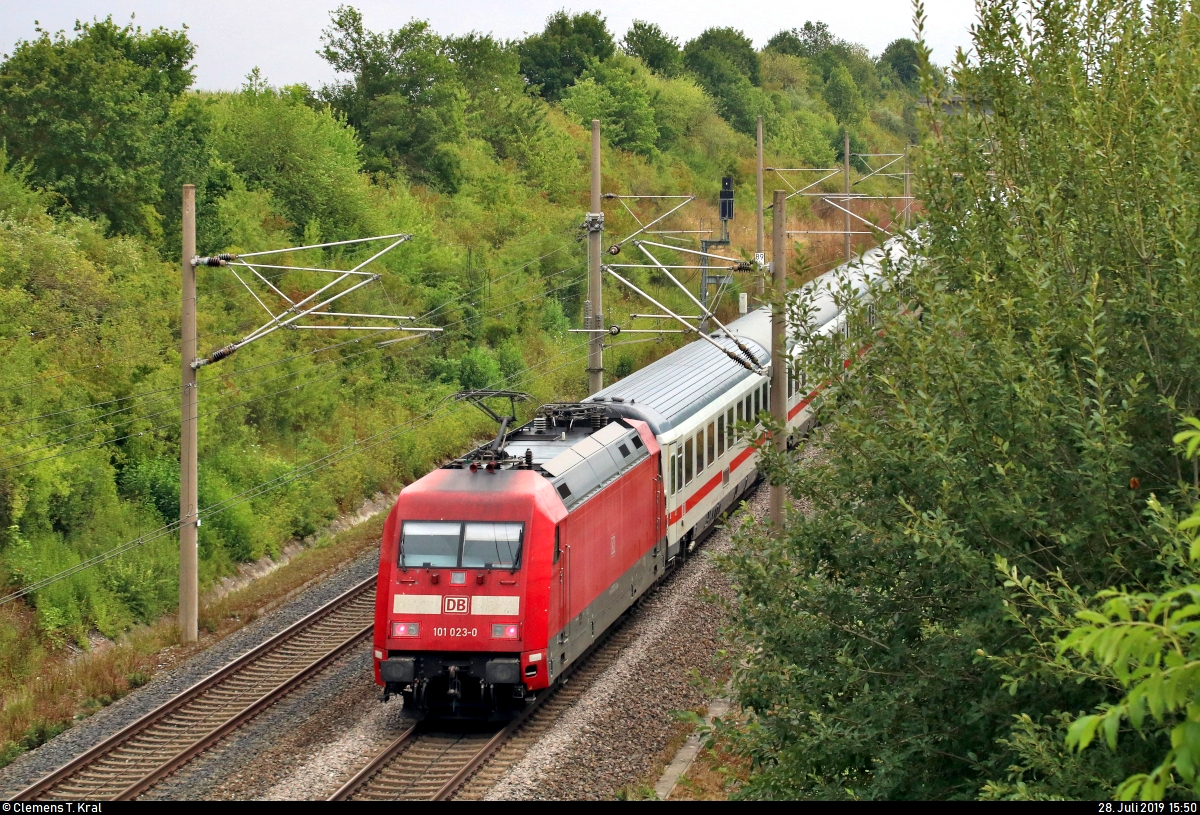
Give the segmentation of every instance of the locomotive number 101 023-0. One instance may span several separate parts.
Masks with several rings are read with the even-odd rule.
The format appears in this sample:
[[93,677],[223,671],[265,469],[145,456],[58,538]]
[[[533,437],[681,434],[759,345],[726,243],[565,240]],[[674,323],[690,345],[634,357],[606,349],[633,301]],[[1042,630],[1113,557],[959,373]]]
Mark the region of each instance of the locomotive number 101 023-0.
[[435,637],[478,637],[478,629],[474,628],[436,627],[432,629]]

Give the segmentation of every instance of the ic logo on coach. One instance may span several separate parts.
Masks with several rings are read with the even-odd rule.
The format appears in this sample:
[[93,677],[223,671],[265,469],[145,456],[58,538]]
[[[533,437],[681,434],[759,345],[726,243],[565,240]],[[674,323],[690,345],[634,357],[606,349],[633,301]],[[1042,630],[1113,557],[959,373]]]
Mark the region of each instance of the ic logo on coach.
[[454,597],[448,596],[444,598],[443,607],[443,612],[449,614],[464,614],[468,613],[469,600],[465,597]]

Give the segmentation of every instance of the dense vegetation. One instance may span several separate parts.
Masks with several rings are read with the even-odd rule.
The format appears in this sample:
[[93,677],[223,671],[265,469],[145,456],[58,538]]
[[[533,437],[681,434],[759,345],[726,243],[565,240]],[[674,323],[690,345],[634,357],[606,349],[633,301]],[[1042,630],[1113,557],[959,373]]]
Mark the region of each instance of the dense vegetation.
[[750,526],[731,560],[741,595],[733,609],[738,699],[751,711],[747,727],[729,730],[736,745],[755,762],[745,796],[887,799],[1188,797],[1197,793],[1198,736],[1196,515],[1185,521],[1199,491],[1195,433],[1175,434],[1200,405],[1200,183],[1196,162],[1200,24],[1190,3],[1125,0],[981,0],[971,56],[959,56],[950,74],[960,101],[932,108],[934,138],[923,151],[918,190],[928,213],[918,250],[924,258],[876,292],[882,330],[846,377],[839,362],[866,341],[867,314],[852,308],[852,339],[798,337],[815,349],[803,374],[812,382],[836,378],[825,399],[826,424],[804,466],[776,457],[772,472],[808,509],[793,513],[781,538]]
[[[504,383],[552,400],[578,397],[583,383],[581,341],[565,330],[580,319],[585,260],[577,229],[586,201],[589,120],[604,122],[606,191],[700,194],[691,214],[712,217],[719,178],[731,173],[739,188],[739,243],[753,232],[753,116],[764,115],[769,155],[826,167],[841,147],[841,124],[853,124],[856,142],[890,153],[916,137],[912,64],[880,61],[828,35],[799,51],[782,46],[756,51],[738,31],[718,28],[683,46],[655,26],[639,23],[618,43],[597,14],[553,15],[544,31],[518,43],[485,36],[442,37],[418,20],[396,31],[372,32],[353,7],[335,11],[320,51],[341,77],[326,87],[273,86],[255,70],[236,92],[194,92],[191,63],[195,48],[184,32],[144,31],[107,20],[18,43],[0,65],[0,136],[6,149],[0,180],[0,584],[16,588],[57,572],[177,517],[180,184],[197,185],[199,252],[248,251],[398,232],[415,235],[377,267],[383,279],[341,303],[348,312],[413,314],[446,333],[378,349],[373,338],[346,341],[348,332],[280,331],[200,373],[200,504],[210,507],[275,478],[282,485],[213,517],[200,528],[204,584],[313,530],[377,489],[396,489],[488,428],[481,417],[442,402],[454,389]],[[85,640],[90,629],[111,636],[172,609],[176,588],[175,545],[164,539],[0,608],[0,692],[35,672],[49,648]],[[266,318],[228,270],[204,268],[199,281],[201,351],[220,348]],[[672,344],[651,340],[615,346],[605,355],[610,377],[627,373]],[[293,265],[351,265],[370,249],[287,255]],[[309,293],[319,285],[313,274],[282,269],[272,281],[286,293]],[[644,306],[613,289],[605,297],[610,322]],[[293,480],[294,467],[332,455],[339,461]],[[610,210],[609,230],[631,232],[632,217]],[[638,279],[671,303],[680,302],[658,279]],[[658,205],[633,205],[644,216]]]

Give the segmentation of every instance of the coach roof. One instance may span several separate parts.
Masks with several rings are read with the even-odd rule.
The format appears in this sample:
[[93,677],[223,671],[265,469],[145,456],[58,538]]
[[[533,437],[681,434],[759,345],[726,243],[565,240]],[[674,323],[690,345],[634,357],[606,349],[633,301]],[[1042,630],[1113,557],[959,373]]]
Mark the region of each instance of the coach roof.
[[[716,400],[725,398],[729,390],[747,378],[757,376],[707,342],[694,341],[588,398],[584,402],[603,402],[622,415],[646,421],[657,436],[678,426]],[[769,350],[770,313],[768,308],[761,308],[730,324],[729,328],[754,354],[759,365],[764,366],[770,362]],[[712,334],[713,339],[722,347],[737,353],[737,347],[729,338],[719,334]]]

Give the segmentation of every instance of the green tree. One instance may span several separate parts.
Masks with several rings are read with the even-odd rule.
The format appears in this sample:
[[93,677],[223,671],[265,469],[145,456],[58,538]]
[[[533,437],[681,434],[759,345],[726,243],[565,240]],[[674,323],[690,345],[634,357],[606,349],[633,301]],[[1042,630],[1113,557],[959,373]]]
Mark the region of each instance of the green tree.
[[891,68],[902,83],[911,88],[919,82],[920,74],[919,53],[917,43],[908,38],[899,38],[890,43],[884,50],[880,57],[880,62],[885,64]]
[[195,185],[197,248],[202,255],[221,252],[229,243],[231,235],[219,215],[219,203],[236,183],[232,167],[218,158],[211,139],[214,123],[212,101],[200,95],[188,94],[176,100],[167,119],[157,130],[163,197],[158,209],[162,217],[162,253],[168,257],[178,252],[181,237],[181,189],[184,184]]
[[768,117],[775,112],[769,100],[756,85],[760,79],[758,56],[749,40],[739,31],[729,28],[708,30],[684,47],[684,64],[704,89],[715,100],[718,113],[740,132],[749,135],[755,133],[758,116]]
[[612,56],[615,50],[614,42],[599,11],[569,15],[564,11],[559,11],[549,17],[543,31],[524,40],[519,46],[521,70],[530,84],[539,88],[542,96],[549,100],[558,100],[567,87],[574,83],[592,61],[603,61]]
[[712,57],[718,54],[723,57],[725,62],[755,86],[761,84],[759,58],[751,40],[741,31],[730,27],[719,28],[715,27],[706,30],[685,45],[683,53],[684,63],[688,69],[699,75],[703,82],[709,65],[713,64]]
[[[462,389],[467,390],[483,389],[497,386],[502,377],[500,364],[495,356],[485,348],[478,347],[470,350],[459,359],[457,378]],[[508,360],[510,367],[514,361],[509,354]]]
[[771,38],[764,49],[794,56],[815,59],[839,41],[832,35],[827,24],[819,21],[815,23],[807,21],[801,29],[794,29],[780,31]]
[[649,68],[657,74],[668,77],[676,76],[682,68],[682,54],[678,39],[667,35],[658,25],[635,19],[622,40],[621,47],[626,54],[638,58]]
[[332,25],[322,33],[322,57],[341,73],[349,74],[351,78],[323,87],[319,95],[363,135],[365,168],[371,171],[394,172],[401,169],[418,180],[431,182],[453,192],[460,181],[461,169],[456,147],[465,134],[466,93],[443,40],[431,31],[427,22],[414,20],[401,29],[379,34],[365,29],[361,12],[350,6],[341,6],[331,14]]
[[829,76],[824,89],[824,97],[838,123],[844,126],[853,127],[862,121],[866,111],[862,96],[848,69],[843,65],[838,65]]
[[39,30],[37,39],[18,42],[12,54],[0,66],[0,134],[11,157],[28,165],[30,182],[60,196],[62,205],[84,216],[103,217],[113,231],[161,236],[162,173],[159,163],[163,146],[156,131],[169,117],[173,103],[193,81],[191,62],[195,48],[184,32],[158,29],[147,32],[129,25],[117,26],[110,17],[98,23],[76,23],[74,38]]
[[585,71],[579,80],[563,94],[562,107],[584,125],[597,118],[601,121],[604,134],[617,147],[646,155],[653,154],[659,134],[649,92],[643,77],[639,75],[636,61],[614,59],[604,63],[595,63]]

